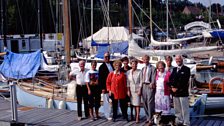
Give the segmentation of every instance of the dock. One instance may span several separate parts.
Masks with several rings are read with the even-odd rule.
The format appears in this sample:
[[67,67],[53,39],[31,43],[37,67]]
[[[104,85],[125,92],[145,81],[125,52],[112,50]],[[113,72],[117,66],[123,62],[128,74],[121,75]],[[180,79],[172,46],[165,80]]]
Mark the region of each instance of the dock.
[[[18,122],[16,123],[12,121],[11,120],[11,111],[10,102],[0,97],[0,126],[52,126],[103,126],[105,125],[110,126],[146,126],[147,124],[145,123],[146,119],[144,116],[141,116],[140,121],[140,123],[136,124],[135,121],[131,121],[127,122],[126,120],[119,119],[115,122],[109,121],[103,118],[95,121],[91,121],[90,119],[84,119],[80,121],[77,120],[77,112],[75,111],[52,109],[36,108],[26,107],[18,105]],[[224,117],[222,118],[207,117],[205,118],[195,119],[191,120],[191,126],[224,126]]]

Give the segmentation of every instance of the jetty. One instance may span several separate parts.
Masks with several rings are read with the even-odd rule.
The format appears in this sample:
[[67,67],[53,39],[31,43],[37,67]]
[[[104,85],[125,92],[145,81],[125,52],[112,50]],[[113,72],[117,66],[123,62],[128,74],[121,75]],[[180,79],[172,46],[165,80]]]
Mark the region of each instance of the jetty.
[[[85,125],[92,126],[102,126],[106,125],[121,126],[132,126],[130,125],[137,126],[143,126],[147,125],[145,122],[145,116],[141,116],[140,121],[141,119],[140,123],[136,124],[135,121],[131,121],[127,122],[126,120],[119,119],[115,122],[109,121],[103,118],[95,121],[91,121],[90,119],[84,119],[80,121],[77,120],[77,112],[75,111],[66,110],[54,109],[34,108],[30,107],[26,107],[18,105],[17,110],[18,108],[18,121],[16,122],[12,121],[11,118],[11,112],[10,101],[4,99],[0,97],[0,126],[30,126],[28,125],[37,126],[43,125],[46,126],[87,126]],[[224,121],[222,115],[219,117],[215,117],[195,118],[191,120],[191,126],[224,126]]]

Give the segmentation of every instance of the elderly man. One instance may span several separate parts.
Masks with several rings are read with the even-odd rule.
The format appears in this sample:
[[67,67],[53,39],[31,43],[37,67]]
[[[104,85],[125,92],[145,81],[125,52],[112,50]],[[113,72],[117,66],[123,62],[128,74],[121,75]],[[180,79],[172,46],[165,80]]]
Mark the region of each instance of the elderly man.
[[84,102],[84,106],[85,116],[87,119],[89,115],[88,100],[88,94],[87,87],[85,81],[85,77],[87,70],[85,68],[85,62],[86,61],[83,60],[79,61],[79,68],[78,70],[74,70],[70,72],[69,76],[70,78],[74,78],[75,79],[77,84],[76,89],[77,102],[78,106],[77,104],[78,116],[78,120],[81,120],[82,118],[82,99]]
[[147,118],[147,122],[150,124],[148,125],[152,125],[153,122],[151,122],[152,117],[155,110],[155,88],[156,88],[155,84],[156,68],[149,63],[149,57],[150,56],[146,55],[143,57],[143,61],[145,65],[142,69],[141,79],[142,81],[140,85],[142,92],[143,103],[145,111],[146,116]]
[[106,52],[104,55],[104,64],[103,62],[99,68],[99,76],[98,81],[99,85],[101,88],[103,94],[103,98],[104,104],[103,103],[104,110],[104,114],[107,119],[109,120],[113,119],[110,116],[111,107],[110,106],[109,99],[109,95],[107,90],[106,89],[106,81],[108,74],[114,70],[112,63],[111,61],[110,63],[110,56],[109,52]]
[[176,61],[177,67],[175,67],[174,66],[173,71],[170,77],[170,84],[174,98],[173,98],[175,114],[176,118],[176,122],[178,125],[181,124],[188,126],[190,125],[189,108],[189,103],[188,99],[189,93],[188,91],[190,74],[190,68],[189,68],[183,64],[183,59],[181,55],[176,55],[175,59]]

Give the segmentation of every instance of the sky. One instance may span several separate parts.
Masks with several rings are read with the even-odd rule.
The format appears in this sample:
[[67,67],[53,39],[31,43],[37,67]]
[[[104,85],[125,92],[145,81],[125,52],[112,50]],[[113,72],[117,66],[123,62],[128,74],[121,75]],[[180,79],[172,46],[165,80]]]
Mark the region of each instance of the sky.
[[224,5],[224,0],[188,0],[194,3],[195,2],[199,2],[206,6],[209,6],[210,2],[208,1],[211,1],[211,3],[218,3],[222,5]]

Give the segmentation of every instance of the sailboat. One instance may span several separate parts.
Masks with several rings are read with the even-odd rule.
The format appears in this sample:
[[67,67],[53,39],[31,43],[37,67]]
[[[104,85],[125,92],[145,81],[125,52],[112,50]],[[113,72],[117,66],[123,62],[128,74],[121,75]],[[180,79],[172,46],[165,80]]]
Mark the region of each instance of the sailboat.
[[[189,48],[181,49],[164,50],[146,50],[139,47],[134,41],[130,40],[129,44],[128,55],[131,56],[137,57],[142,56],[146,54],[152,56],[164,56],[169,55],[186,54],[190,54],[198,52],[203,52],[207,51],[216,50],[223,47],[214,46],[202,47]],[[153,44],[160,45],[168,45],[177,44],[174,42],[158,42],[153,39],[152,33],[151,31],[151,42],[153,46]],[[152,32],[152,14],[151,9],[150,10],[150,29]],[[151,0],[150,1],[150,8],[151,8]]]
[[[202,35],[198,35],[190,37],[188,37],[177,39],[170,39],[169,36],[169,2],[170,1],[166,0],[166,24],[167,28],[165,29],[167,30],[166,33],[167,31],[166,37],[167,35],[166,41],[164,41],[160,42],[155,40],[152,33],[153,33],[152,27],[150,27],[151,34],[150,35],[151,44],[149,45],[159,46],[174,45],[180,44],[185,41],[194,39],[198,38],[202,38],[204,36]],[[152,22],[152,15],[150,15],[150,22]],[[152,26],[152,23],[149,24]]]

